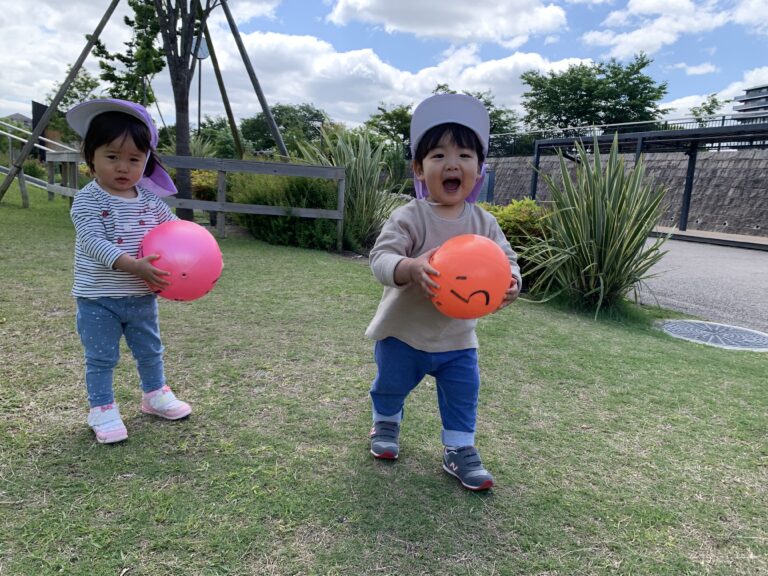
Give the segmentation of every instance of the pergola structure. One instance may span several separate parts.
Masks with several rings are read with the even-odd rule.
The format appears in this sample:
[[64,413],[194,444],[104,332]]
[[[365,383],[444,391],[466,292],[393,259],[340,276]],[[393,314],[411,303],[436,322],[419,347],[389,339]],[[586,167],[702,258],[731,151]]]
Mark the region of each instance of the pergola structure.
[[[741,123],[730,125],[707,126],[685,129],[675,128],[641,132],[622,132],[618,130],[610,133],[600,130],[600,135],[583,133],[575,136],[550,139],[536,140],[534,147],[534,167],[531,184],[531,198],[536,199],[540,158],[543,153],[553,153],[560,151],[563,156],[575,161],[575,157],[571,153],[576,142],[580,142],[587,148],[598,147],[601,152],[609,150],[616,138],[620,153],[635,154],[635,162],[643,153],[674,152],[682,152],[689,156],[678,229],[684,232],[687,228],[688,216],[698,153],[699,149],[724,149],[768,148],[768,122],[749,124]],[[715,120],[719,124],[726,124],[725,118]]]

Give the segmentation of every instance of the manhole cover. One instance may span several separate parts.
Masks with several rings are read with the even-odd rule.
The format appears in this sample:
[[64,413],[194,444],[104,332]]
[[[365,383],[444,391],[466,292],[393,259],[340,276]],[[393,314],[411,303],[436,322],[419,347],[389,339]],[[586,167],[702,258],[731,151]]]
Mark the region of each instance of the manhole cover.
[[662,329],[668,334],[674,337],[726,349],[768,352],[768,334],[761,332],[744,328],[710,322],[690,320],[665,320],[660,323]]

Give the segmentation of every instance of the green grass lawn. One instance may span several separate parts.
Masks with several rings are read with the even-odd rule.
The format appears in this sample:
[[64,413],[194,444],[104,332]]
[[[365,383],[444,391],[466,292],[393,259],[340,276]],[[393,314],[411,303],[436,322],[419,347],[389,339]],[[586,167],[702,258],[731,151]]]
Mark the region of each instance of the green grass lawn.
[[11,188],[0,205],[0,575],[411,575],[768,574],[768,355],[727,351],[673,339],[649,327],[660,311],[640,312],[629,318],[602,319],[523,301],[479,322],[482,381],[478,445],[499,486],[486,495],[467,492],[441,470],[438,415],[434,384],[426,380],[409,398],[400,462],[376,463],[368,452],[369,386],[375,372],[371,344],[363,335],[381,292],[363,259],[268,245],[237,236],[221,240],[226,269],[214,292],[194,303],[160,302],[168,382],[195,410],[190,420],[170,423],[140,414],[138,379],[127,347],[116,374],[116,392],[130,437],[123,445],[98,446],[87,424],[82,352],[74,326],[74,304],[70,294],[74,232],[68,217],[68,201],[30,189],[32,208],[22,210],[17,189]]

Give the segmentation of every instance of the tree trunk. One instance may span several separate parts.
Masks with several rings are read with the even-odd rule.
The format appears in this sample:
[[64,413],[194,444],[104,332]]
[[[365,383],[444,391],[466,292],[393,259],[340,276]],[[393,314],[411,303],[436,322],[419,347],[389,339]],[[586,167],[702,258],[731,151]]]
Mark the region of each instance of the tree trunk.
[[[175,126],[176,136],[176,156],[190,156],[191,152],[190,145],[189,100],[189,83],[185,74],[174,79],[173,88],[176,113],[176,122]],[[176,181],[179,198],[191,199],[191,172],[187,169],[176,169]],[[176,213],[179,218],[186,220],[193,220],[193,210],[177,208]]]

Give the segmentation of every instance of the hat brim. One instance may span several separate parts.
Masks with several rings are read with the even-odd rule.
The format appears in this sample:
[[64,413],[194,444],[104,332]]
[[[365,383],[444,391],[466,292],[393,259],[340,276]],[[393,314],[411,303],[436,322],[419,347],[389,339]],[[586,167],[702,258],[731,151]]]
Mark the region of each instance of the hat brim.
[[146,125],[150,132],[152,148],[157,146],[158,137],[157,130],[151,118],[145,108],[138,104],[124,100],[112,99],[98,99],[84,102],[75,106],[66,113],[67,122],[78,135],[84,138],[92,121],[96,116],[108,112],[119,112],[131,115]]

